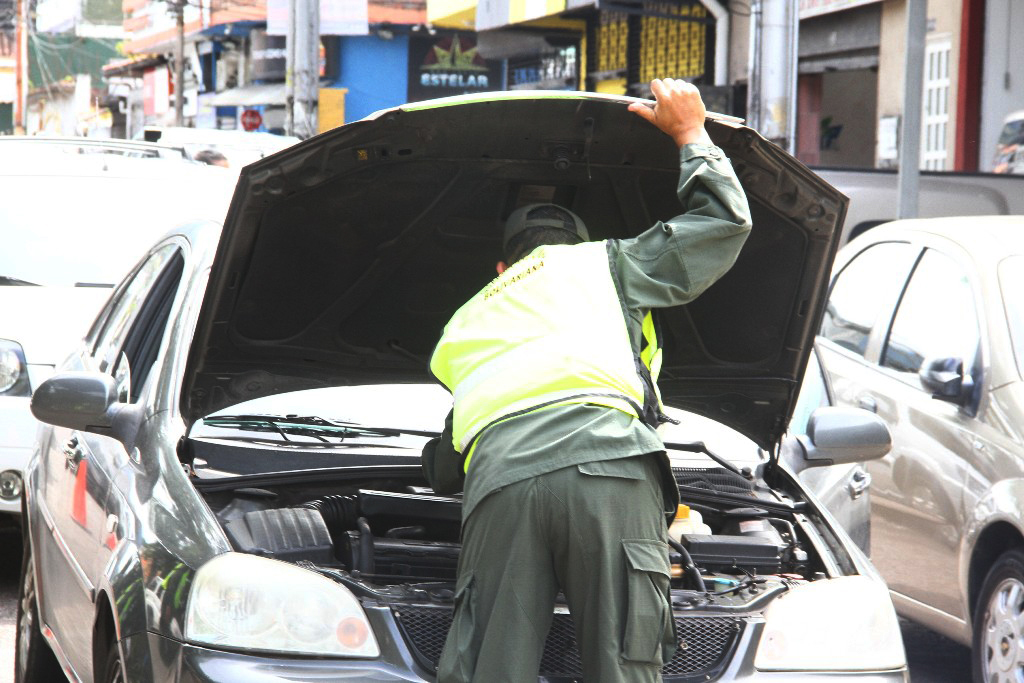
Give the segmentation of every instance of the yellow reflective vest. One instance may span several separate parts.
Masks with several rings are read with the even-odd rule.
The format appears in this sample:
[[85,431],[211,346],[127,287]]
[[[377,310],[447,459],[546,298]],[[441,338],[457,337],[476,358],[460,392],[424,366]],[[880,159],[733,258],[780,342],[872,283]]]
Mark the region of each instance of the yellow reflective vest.
[[656,382],[662,359],[653,321],[649,313],[643,323],[645,346],[637,357],[630,342],[626,316],[611,271],[605,242],[590,242],[578,245],[542,246],[514,264],[461,307],[448,323],[429,363],[434,376],[454,394],[453,446],[464,454],[483,430],[497,422],[554,405],[581,403],[601,405],[620,410],[655,426],[662,412]]

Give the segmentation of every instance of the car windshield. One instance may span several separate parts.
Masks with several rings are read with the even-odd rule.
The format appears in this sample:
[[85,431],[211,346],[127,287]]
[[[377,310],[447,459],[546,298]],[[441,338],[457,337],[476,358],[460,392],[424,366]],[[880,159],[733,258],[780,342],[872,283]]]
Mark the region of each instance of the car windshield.
[[97,173],[61,175],[57,173],[5,175],[0,183],[0,285],[27,283],[48,286],[110,286],[117,283],[153,242],[175,225],[200,218],[222,219],[229,201],[233,177],[225,170],[224,182],[211,182],[210,170],[195,164],[176,161],[111,159],[149,165],[173,165],[182,169],[181,173],[133,176],[101,170],[104,161],[93,156]]
[[999,146],[1004,146],[1024,143],[1024,119],[1018,119],[1007,122],[1002,129],[998,142]]
[[1006,316],[1009,327],[1019,374],[1024,375],[1024,255],[1019,254],[1004,259],[999,266],[999,279],[1002,292]]

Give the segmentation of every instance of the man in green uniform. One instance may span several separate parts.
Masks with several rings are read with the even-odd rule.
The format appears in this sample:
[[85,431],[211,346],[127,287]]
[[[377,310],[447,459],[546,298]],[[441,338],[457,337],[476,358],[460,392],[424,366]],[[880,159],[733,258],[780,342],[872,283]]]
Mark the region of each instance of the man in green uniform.
[[656,426],[664,419],[656,384],[661,355],[650,310],[684,304],[694,299],[732,266],[751,226],[748,204],[730,163],[704,130],[705,108],[695,87],[677,79],[651,82],[657,105],[632,104],[629,108],[670,136],[681,151],[678,195],[687,212],[632,239],[590,242],[583,221],[566,209],[552,205],[532,205],[513,212],[505,228],[505,262],[498,262],[498,277],[453,315],[430,361],[433,374],[455,394],[454,411],[436,450],[425,451],[424,468],[436,489],[444,489],[444,463],[458,462],[465,473],[462,540],[453,623],[440,661],[438,677],[442,683],[536,681],[556,594],[562,589],[572,614],[582,655],[584,679],[592,683],[655,681],[676,647],[669,593],[670,572],[664,510],[674,510],[679,498]]

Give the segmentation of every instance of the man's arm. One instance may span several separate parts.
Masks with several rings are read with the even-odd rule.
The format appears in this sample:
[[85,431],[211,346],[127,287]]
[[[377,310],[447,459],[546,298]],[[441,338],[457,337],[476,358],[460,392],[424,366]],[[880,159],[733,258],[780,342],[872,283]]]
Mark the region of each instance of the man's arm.
[[712,144],[704,127],[705,109],[696,87],[679,80],[652,81],[656,102],[653,108],[637,102],[629,108],[670,136],[680,148],[680,182],[677,194],[687,212],[664,223],[660,222],[636,238],[618,241],[614,254],[619,277],[629,309],[667,307],[689,303],[720,277],[732,266],[751,228],[750,212],[745,195],[729,161],[721,150]]
[[461,453],[455,450],[452,438],[453,420],[453,411],[450,411],[446,418],[444,427],[441,436],[429,440],[422,449],[421,466],[425,478],[435,493],[445,495],[462,492],[464,484],[464,459]]

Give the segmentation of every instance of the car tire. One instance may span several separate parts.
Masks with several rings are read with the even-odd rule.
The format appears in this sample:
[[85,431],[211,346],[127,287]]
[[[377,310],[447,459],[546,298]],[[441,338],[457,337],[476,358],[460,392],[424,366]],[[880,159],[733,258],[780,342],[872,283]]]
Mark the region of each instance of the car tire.
[[15,683],[51,683],[55,681],[65,680],[65,676],[53,652],[40,631],[40,622],[36,597],[34,562],[31,546],[26,528],[24,532],[24,545],[16,622]]
[[125,683],[126,680],[124,676],[120,653],[117,641],[111,641],[103,669],[102,678],[95,679],[102,683]]
[[972,668],[975,683],[999,683],[1019,680],[1024,674],[1024,599],[1024,553],[1020,550],[1010,550],[999,557],[990,570],[982,586],[974,616],[972,658]]

